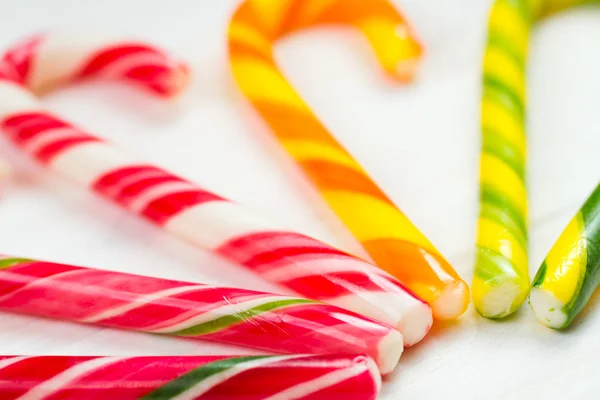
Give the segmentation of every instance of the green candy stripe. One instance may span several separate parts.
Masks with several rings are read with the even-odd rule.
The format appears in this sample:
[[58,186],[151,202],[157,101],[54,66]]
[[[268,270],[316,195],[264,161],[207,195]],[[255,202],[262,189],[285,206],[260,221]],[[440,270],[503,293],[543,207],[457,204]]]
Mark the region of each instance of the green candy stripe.
[[12,267],[19,264],[32,262],[33,260],[22,258],[6,258],[0,260],[0,269],[4,269]]
[[580,5],[582,6],[589,5],[600,4],[600,0],[573,0],[569,3],[565,1],[559,1],[555,2],[550,0],[545,2],[544,2],[541,8],[538,13],[540,17],[545,17],[571,7]]
[[[502,190],[490,185],[482,185],[480,197],[481,206],[480,217],[485,213],[492,213],[498,215],[501,220],[495,219],[496,221],[500,222],[507,219],[511,221],[510,225],[506,226],[517,240],[521,239],[525,243],[524,250],[528,247],[526,246],[527,238],[527,230],[525,218],[517,207],[512,202],[508,197],[504,196]],[[489,209],[491,208],[495,209],[492,211]]]
[[265,303],[244,311],[234,314],[220,317],[211,321],[209,321],[174,332],[165,333],[165,335],[190,336],[196,336],[209,334],[226,328],[234,324],[243,322],[257,317],[264,313],[277,309],[290,306],[316,303],[315,301],[304,299],[290,299],[286,300],[282,300]]
[[191,371],[167,383],[161,387],[142,397],[141,400],[166,400],[174,398],[196,386],[206,379],[248,362],[260,359],[271,358],[279,358],[275,356],[248,356],[244,357],[239,357],[223,359],[206,364]]
[[[512,15],[522,20],[526,28],[524,35],[528,35],[530,27],[534,21],[534,11],[531,3],[527,0],[495,0],[489,23],[486,53],[485,57],[492,51],[500,53],[505,59],[510,60],[520,73],[520,82],[509,81],[499,72],[495,73],[487,58],[484,61],[482,102],[491,102],[504,111],[523,131],[526,117],[526,98],[515,85],[524,84],[527,53],[525,43],[515,43],[509,31],[510,24],[492,18],[503,18],[508,15],[493,11],[509,8],[513,10]],[[504,181],[492,181],[489,175],[495,171],[481,170],[479,221],[490,220],[511,234],[517,246],[526,254],[528,237],[525,211],[515,204],[508,194],[511,190]],[[528,285],[529,279],[526,265],[517,265],[509,258],[492,249],[478,245],[477,247],[474,285],[496,286],[512,280],[523,290]],[[525,187],[525,155],[520,148],[508,141],[502,133],[505,128],[498,120],[489,120],[486,124],[481,126],[482,142],[481,154],[491,156],[512,170],[519,179],[515,184]],[[500,314],[490,315],[484,304],[478,304],[486,299],[474,298],[476,309],[488,318],[501,318],[516,310],[525,297],[520,291],[514,298],[508,295],[502,300],[511,303],[498,305],[498,310],[503,310]],[[492,237],[478,239],[478,243],[499,239]],[[501,244],[493,243],[489,247],[498,248]]]
[[487,50],[495,47],[499,49],[504,53],[510,57],[519,68],[523,71],[525,71],[525,65],[526,55],[521,53],[520,51],[513,46],[509,39],[508,39],[500,32],[490,32],[487,41]]
[[511,88],[500,79],[490,74],[485,74],[483,79],[484,87],[484,96],[495,101],[499,102],[509,109],[522,124],[525,117],[525,111],[524,100]]
[[502,160],[507,165],[520,177],[523,182],[525,182],[525,157],[501,135],[497,133],[492,129],[488,128],[483,128],[483,151],[492,155]]
[[[579,294],[573,298],[563,309],[568,318],[565,327],[575,318],[587,303],[594,292],[600,283],[600,183],[597,186],[581,208],[579,214],[582,218],[584,222],[585,228],[581,233],[579,240],[584,240],[587,242],[586,261],[586,269],[584,278],[580,285]],[[538,282],[537,278],[534,284]]]
[[506,212],[502,209],[484,202],[480,213],[480,218],[486,218],[509,230],[509,231],[523,250],[527,250],[527,241],[526,233]]
[[499,284],[504,282],[507,276],[513,276],[515,280],[528,280],[519,269],[510,260],[499,253],[486,247],[481,246],[477,246],[477,263],[478,267],[475,271],[476,276],[492,284]]
[[513,8],[517,10],[518,13],[524,21],[528,24],[532,24],[532,15],[531,8],[527,0],[501,0],[505,3],[509,5]]

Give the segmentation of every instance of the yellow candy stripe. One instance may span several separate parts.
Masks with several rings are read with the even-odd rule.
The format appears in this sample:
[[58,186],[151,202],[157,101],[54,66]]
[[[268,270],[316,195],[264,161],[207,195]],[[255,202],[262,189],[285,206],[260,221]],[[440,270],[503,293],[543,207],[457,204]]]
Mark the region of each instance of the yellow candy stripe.
[[568,304],[572,298],[576,296],[586,270],[587,258],[587,241],[580,239],[585,231],[585,224],[581,215],[577,214],[570,222],[565,229],[546,257],[545,262],[545,274],[543,280],[539,285],[551,293],[564,304]]
[[[404,81],[412,74],[415,61],[421,56],[421,49],[405,20],[387,0],[287,0],[275,6],[275,0],[245,0],[230,20],[229,49],[232,70],[239,87],[270,126],[274,134],[329,205],[363,246],[378,266],[395,276],[433,306],[434,316],[438,318],[455,318],[464,312],[468,304],[468,287],[429,241],[388,198],[355,160],[318,120],[284,78],[274,61],[272,51],[265,53],[265,49],[270,49],[276,40],[292,32],[316,25],[350,25],[361,31],[370,42],[380,63],[391,76]],[[247,31],[253,32],[248,38],[242,34]],[[440,305],[435,302],[444,295]],[[261,38],[268,38],[268,45]]]
[[600,184],[598,184],[583,206],[567,226],[551,249],[542,265],[538,271],[534,280],[531,298],[531,306],[540,322],[550,327],[559,329],[568,326],[571,322],[583,308],[600,283]]

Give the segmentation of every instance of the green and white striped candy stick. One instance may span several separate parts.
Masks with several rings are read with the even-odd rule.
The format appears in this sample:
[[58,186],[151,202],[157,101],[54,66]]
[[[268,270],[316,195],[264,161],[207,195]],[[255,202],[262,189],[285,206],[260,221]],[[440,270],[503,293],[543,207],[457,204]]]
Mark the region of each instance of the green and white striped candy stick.
[[478,312],[486,318],[502,318],[516,311],[527,297],[530,288],[528,270],[527,247],[527,196],[525,180],[526,143],[525,126],[526,110],[525,81],[526,58],[530,32],[533,25],[545,16],[569,7],[586,3],[600,3],[600,0],[496,0],[492,8],[488,26],[488,36],[484,59],[483,93],[481,108],[482,149],[480,163],[480,213],[478,225],[477,256],[472,287],[473,302]]
[[600,283],[600,183],[567,226],[551,249],[535,277],[530,297],[530,304],[536,316],[541,323],[551,328],[560,329],[567,327],[587,303],[593,293]]

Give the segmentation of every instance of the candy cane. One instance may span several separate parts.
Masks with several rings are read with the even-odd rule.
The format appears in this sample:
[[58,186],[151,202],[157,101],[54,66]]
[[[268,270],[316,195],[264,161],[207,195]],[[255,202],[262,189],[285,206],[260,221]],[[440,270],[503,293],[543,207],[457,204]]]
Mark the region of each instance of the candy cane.
[[257,348],[277,353],[333,353],[366,354],[374,358],[385,375],[393,370],[403,350],[401,334],[393,328],[338,307],[305,299],[234,288],[219,287],[129,274],[5,256],[0,256],[0,310],[29,314],[45,317],[131,330],[221,342]]
[[336,214],[358,240],[377,265],[397,278],[432,306],[434,318],[454,319],[466,310],[469,300],[468,287],[438,251],[381,190],[358,163],[324,127],[280,72],[275,62],[272,48],[275,41],[291,32],[310,26],[325,24],[344,24],[356,27],[368,38],[385,70],[400,79],[409,79],[421,50],[406,22],[387,0],[303,0],[267,1],[247,0],[241,5],[232,18],[229,30],[229,49],[231,66],[239,87],[270,126],[275,136]]
[[484,59],[483,95],[481,113],[481,122],[483,141],[480,165],[480,199],[481,205],[478,226],[477,257],[472,287],[474,305],[480,314],[489,318],[502,318],[517,310],[529,294],[529,282],[527,248],[527,196],[525,184],[525,161],[526,153],[525,120],[525,63],[530,29],[539,18],[568,6],[596,1],[576,0],[497,0],[493,5],[488,25],[488,39]]
[[415,344],[427,333],[432,321],[430,308],[394,278],[370,264],[304,235],[284,230],[242,209],[238,205],[153,165],[135,159],[104,141],[44,110],[34,94],[81,78],[106,77],[134,83],[164,98],[172,98],[182,90],[187,77],[186,69],[160,51],[138,42],[94,40],[84,37],[39,36],[18,45],[7,52],[1,64],[0,95],[0,123],[7,137],[37,161],[160,226],[168,232],[247,267],[266,279],[284,286],[308,298],[325,301],[393,325],[403,333],[405,345]]
[[551,249],[535,277],[530,296],[530,304],[536,316],[541,323],[552,328],[559,329],[567,327],[583,308],[600,283],[600,226],[600,183],[567,226]]
[[117,400],[219,399],[244,400],[266,399],[273,400],[314,399],[375,400],[380,389],[381,381],[373,360],[363,356],[324,355],[320,356],[175,356],[141,357],[51,356],[0,356],[0,397],[4,400],[112,399]]

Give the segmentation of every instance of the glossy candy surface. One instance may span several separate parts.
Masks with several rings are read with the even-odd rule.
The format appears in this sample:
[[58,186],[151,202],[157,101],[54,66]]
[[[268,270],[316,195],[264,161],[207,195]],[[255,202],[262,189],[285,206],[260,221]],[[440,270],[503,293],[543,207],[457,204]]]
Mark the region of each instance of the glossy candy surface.
[[600,283],[600,183],[567,226],[551,249],[535,277],[530,296],[530,304],[536,316],[540,322],[552,328],[559,329],[567,327],[584,307]]
[[483,143],[480,162],[480,212],[478,224],[477,255],[472,291],[474,305],[480,314],[489,318],[502,318],[516,311],[527,297],[530,285],[528,269],[527,195],[525,179],[526,145],[525,121],[526,117],[525,76],[527,52],[530,32],[534,24],[543,17],[571,6],[599,1],[571,0],[496,0],[492,8],[488,23],[488,36],[484,59],[483,94],[481,106],[481,127]]
[[375,359],[383,375],[391,372],[396,365],[403,350],[402,335],[393,328],[337,307],[311,300],[248,290],[191,283],[12,257],[2,256],[0,260],[0,310],[29,314],[51,318],[159,334],[215,341],[256,348],[276,353],[306,354],[343,353],[368,355]]
[[177,356],[143,357],[49,356],[0,356],[0,398],[4,400],[78,400],[82,399],[125,400],[191,400],[195,399],[216,400],[256,400],[260,399],[281,400],[303,399],[322,400],[342,399],[349,400],[375,400],[382,382],[372,360],[364,356],[325,355],[321,356]]
[[357,162],[327,130],[283,76],[274,60],[273,47],[276,42],[290,33],[320,25],[348,25],[357,29],[366,36],[386,73],[398,80],[410,80],[421,53],[421,48],[406,21],[387,0],[270,0],[266,1],[246,0],[233,15],[229,29],[229,49],[231,68],[240,88],[270,127],[276,138],[336,214],[379,267],[393,275],[432,306],[434,318],[454,319],[466,310],[469,300],[469,289],[441,254],[393,203]]
[[65,84],[88,78],[105,78],[134,84],[167,100],[175,97],[184,89],[188,75],[187,68],[160,50],[135,41],[98,39],[82,35],[76,38],[51,35],[35,37],[19,44],[6,52],[0,64],[0,124],[4,135],[26,153],[49,168],[156,224],[169,232],[202,248],[210,250],[255,272],[265,279],[284,286],[305,297],[331,303],[394,326],[403,334],[405,345],[412,345],[424,337],[432,323],[431,308],[394,278],[366,262],[304,235],[282,229],[226,199],[167,171],[131,156],[103,140],[45,110],[35,95]]

